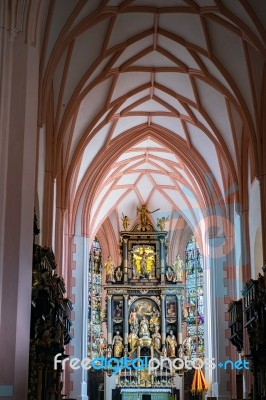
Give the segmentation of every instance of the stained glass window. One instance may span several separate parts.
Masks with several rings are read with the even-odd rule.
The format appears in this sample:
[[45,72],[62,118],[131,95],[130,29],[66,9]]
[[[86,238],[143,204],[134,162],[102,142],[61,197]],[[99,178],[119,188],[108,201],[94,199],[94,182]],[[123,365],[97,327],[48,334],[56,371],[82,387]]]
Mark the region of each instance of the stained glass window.
[[204,315],[203,292],[203,268],[202,257],[200,253],[199,247],[194,236],[192,236],[189,241],[186,247],[185,254],[186,289],[185,298],[186,296],[185,311],[185,319],[187,323],[187,334],[192,340],[191,357],[204,357]]
[[88,283],[88,354],[93,358],[98,356],[97,347],[97,341],[100,336],[102,315],[101,314],[101,302],[102,280],[102,254],[100,244],[96,237],[93,242],[90,254],[89,266]]

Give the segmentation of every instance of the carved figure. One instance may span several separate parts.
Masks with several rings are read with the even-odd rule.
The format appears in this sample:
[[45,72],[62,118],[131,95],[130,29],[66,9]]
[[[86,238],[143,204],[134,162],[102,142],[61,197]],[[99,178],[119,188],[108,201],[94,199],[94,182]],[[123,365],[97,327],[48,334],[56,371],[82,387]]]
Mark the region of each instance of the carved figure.
[[188,332],[188,336],[184,339],[183,344],[183,353],[185,357],[186,355],[189,360],[191,357],[192,343],[192,339],[189,334]]
[[152,335],[153,345],[156,350],[160,350],[161,346],[161,334],[159,332],[159,327],[157,324],[155,327],[155,333]]
[[153,306],[152,315],[150,319],[150,328],[151,330],[155,330],[156,326],[160,327],[160,317],[159,319],[160,314],[158,310],[154,307]]
[[100,336],[98,340],[98,352],[100,356],[101,356],[105,355],[107,344],[107,342],[103,335],[103,333],[101,330],[100,335]]
[[147,227],[148,223],[151,223],[150,218],[149,220],[148,214],[154,213],[155,212],[159,210],[160,209],[157,209],[153,211],[149,211],[144,204],[141,208],[137,207],[137,212],[140,216],[140,220],[141,230],[144,231],[148,228]]
[[172,330],[170,330],[169,334],[166,339],[167,349],[167,356],[170,357],[175,357],[175,353],[177,345],[177,342]]
[[182,282],[183,278],[184,262],[181,260],[180,255],[177,255],[175,260],[173,264],[174,276],[173,282]]
[[128,336],[128,342],[130,347],[130,351],[132,352],[137,348],[139,339],[138,338],[138,337],[135,331],[134,332],[134,328],[132,324],[130,327],[130,331],[131,331],[129,335]]
[[[145,249],[145,247],[143,247],[140,251],[136,250],[132,251],[133,254],[139,257],[140,257],[140,274],[143,278],[144,277],[148,275],[147,264],[147,260],[151,257],[153,257],[157,254],[153,251],[146,252]],[[133,272],[134,276],[134,277],[138,277],[138,273],[137,271],[136,264]]]
[[114,261],[113,261],[111,256],[109,255],[107,260],[104,265],[104,268],[106,268],[106,281],[109,282],[115,282],[114,274],[115,268],[115,266]]
[[135,308],[134,307],[130,313],[129,320],[129,321],[132,326],[133,326],[135,331],[137,330],[139,321],[138,320],[137,316],[137,312]]
[[148,326],[149,323],[147,319],[144,315],[140,323],[140,328],[139,333],[140,337],[150,337],[150,334]]
[[164,217],[160,218],[161,219],[157,218],[157,227],[160,228],[161,231],[164,231],[166,226],[166,223],[169,219],[169,217],[166,218]]
[[130,218],[122,213],[122,219],[121,217],[123,228],[125,231],[129,229],[128,228],[130,224]]
[[114,358],[115,357],[116,357],[120,358],[122,354],[124,346],[123,343],[123,339],[120,335],[119,331],[116,331],[116,335],[113,338]]

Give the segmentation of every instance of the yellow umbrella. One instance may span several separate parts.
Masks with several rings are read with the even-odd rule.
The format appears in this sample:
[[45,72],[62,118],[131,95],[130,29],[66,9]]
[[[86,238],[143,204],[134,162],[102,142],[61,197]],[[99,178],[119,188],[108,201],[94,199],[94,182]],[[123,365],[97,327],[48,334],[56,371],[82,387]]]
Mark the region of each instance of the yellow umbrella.
[[191,390],[192,394],[200,394],[208,389],[206,381],[202,371],[202,369],[196,369],[194,375],[191,387]]

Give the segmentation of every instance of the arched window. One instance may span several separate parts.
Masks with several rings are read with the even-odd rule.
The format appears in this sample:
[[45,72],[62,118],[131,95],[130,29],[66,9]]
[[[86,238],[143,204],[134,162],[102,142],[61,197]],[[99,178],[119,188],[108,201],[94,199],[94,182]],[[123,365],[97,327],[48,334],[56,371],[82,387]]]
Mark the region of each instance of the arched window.
[[90,254],[89,266],[88,283],[88,353],[92,358],[98,356],[97,347],[97,340],[100,336],[101,326],[101,302],[102,280],[102,253],[100,243],[96,237],[93,242]]
[[186,291],[185,298],[186,302],[185,307],[185,318],[187,325],[187,336],[192,337],[192,346],[191,357],[204,357],[204,315],[203,292],[203,268],[202,259],[198,245],[194,236],[192,236],[187,244],[185,252]]

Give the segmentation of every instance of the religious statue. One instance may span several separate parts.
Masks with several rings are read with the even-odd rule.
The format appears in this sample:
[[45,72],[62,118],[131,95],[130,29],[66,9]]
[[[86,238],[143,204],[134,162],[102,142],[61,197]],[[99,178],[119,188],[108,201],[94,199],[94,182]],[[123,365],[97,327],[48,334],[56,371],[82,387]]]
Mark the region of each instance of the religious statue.
[[147,319],[144,315],[140,323],[140,328],[139,333],[140,337],[150,337],[149,327],[148,329],[148,327],[149,323]]
[[183,353],[185,357],[186,355],[188,359],[191,359],[192,343],[192,337],[191,339],[189,332],[188,335],[184,340],[183,343]]
[[100,356],[104,356],[105,354],[107,343],[107,342],[103,335],[103,334],[102,330],[100,333],[100,337],[98,339],[98,344],[97,349],[98,347],[98,352]]
[[145,277],[150,274],[148,274],[147,264],[148,260],[149,259],[155,256],[156,254],[155,252],[151,250],[147,251],[146,252],[145,247],[141,247],[143,248],[139,251],[140,250],[133,250],[132,253],[136,256],[140,258],[140,274],[138,273],[136,265],[136,259],[135,262],[135,267],[133,273],[134,276],[132,277],[136,278],[140,275],[141,277]]
[[183,358],[183,354],[182,345],[179,345],[178,348],[178,357],[182,359]]
[[131,331],[129,335],[128,336],[128,341],[130,348],[130,352],[132,352],[137,348],[139,339],[138,338],[138,337],[135,331],[134,332],[134,328],[132,324],[130,327],[130,331]]
[[141,208],[137,207],[137,212],[140,216],[140,226],[142,231],[146,231],[148,223],[149,224],[151,224],[151,222],[148,216],[148,214],[154,213],[155,212],[159,210],[160,209],[157,209],[153,211],[149,211],[144,204],[143,204]]
[[138,326],[138,321],[137,314],[135,306],[130,313],[129,320],[130,324],[134,327],[135,331]]
[[184,262],[181,260],[180,255],[177,255],[175,260],[173,264],[174,276],[173,282],[182,282],[183,280],[183,274],[184,266]]
[[115,269],[115,265],[114,261],[113,261],[111,256],[109,255],[107,260],[104,265],[104,268],[106,268],[106,282],[115,282],[114,273]]
[[130,224],[130,218],[122,213],[122,219],[121,217],[123,228],[125,231],[129,229],[128,228]]
[[161,231],[165,231],[166,223],[169,219],[169,217],[166,218],[164,217],[160,218],[161,219],[157,218],[157,227],[160,228]]
[[161,346],[161,334],[159,332],[159,327],[157,324],[155,327],[155,331],[153,335],[152,334],[153,345],[156,350],[160,350]]
[[155,331],[156,326],[160,326],[160,313],[154,306],[152,310],[152,315],[150,319],[150,329],[153,331]]
[[116,269],[115,274],[115,278],[117,282],[121,282],[123,274],[123,273],[120,266]]
[[175,353],[177,345],[177,342],[175,337],[173,333],[173,330],[170,330],[169,334],[166,339],[167,349],[167,356],[170,357],[175,357]]
[[116,357],[120,358],[122,354],[124,346],[123,345],[123,339],[120,335],[120,332],[118,331],[116,331],[116,335],[114,335],[113,339],[114,357]]

